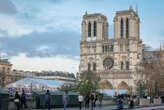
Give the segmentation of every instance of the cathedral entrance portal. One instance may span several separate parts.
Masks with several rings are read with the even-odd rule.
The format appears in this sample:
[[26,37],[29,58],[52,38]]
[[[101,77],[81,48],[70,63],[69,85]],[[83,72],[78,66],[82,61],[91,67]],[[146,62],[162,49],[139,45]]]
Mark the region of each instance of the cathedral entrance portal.
[[129,90],[129,88],[127,84],[127,82],[126,84],[123,80],[118,86],[117,89],[120,90]]
[[108,81],[106,80],[101,83],[102,89],[113,89],[113,87],[111,83]]

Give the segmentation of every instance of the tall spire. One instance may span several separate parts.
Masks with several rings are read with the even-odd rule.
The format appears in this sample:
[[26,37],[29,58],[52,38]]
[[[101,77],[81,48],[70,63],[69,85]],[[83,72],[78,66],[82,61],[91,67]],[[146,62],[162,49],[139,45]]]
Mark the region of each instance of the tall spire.
[[89,14],[88,13],[86,9],[85,15]]
[[132,4],[131,6],[130,4],[129,10],[133,10]]

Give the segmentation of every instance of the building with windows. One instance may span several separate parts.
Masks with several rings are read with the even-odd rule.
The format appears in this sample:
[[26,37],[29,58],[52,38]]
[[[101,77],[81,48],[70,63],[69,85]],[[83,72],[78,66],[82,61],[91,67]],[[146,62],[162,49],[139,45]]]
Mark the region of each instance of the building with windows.
[[142,41],[140,38],[140,20],[137,12],[133,10],[132,6],[128,10],[118,11],[117,11],[115,16],[113,20],[114,24],[114,38],[112,39],[108,39],[108,24],[107,17],[103,15],[100,13],[88,14],[87,11],[83,17],[82,24],[82,36],[80,44],[80,61],[79,70],[80,74],[81,72],[89,70],[94,71],[101,76],[103,86],[104,84],[106,85],[104,89],[127,89],[133,91],[135,91],[138,76],[137,75],[135,71],[136,66],[138,62],[142,59]]
[[0,59],[0,87],[4,87],[6,83],[10,82],[11,80],[10,73],[12,68],[12,64],[7,60],[9,59]]
[[9,59],[0,59],[0,73],[10,73],[11,72],[12,64],[7,60]]

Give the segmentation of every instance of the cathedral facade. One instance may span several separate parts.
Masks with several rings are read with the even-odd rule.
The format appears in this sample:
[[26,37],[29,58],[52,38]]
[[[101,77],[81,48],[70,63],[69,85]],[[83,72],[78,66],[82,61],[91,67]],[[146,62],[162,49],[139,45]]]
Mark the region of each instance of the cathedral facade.
[[87,11],[83,17],[82,24],[82,36],[80,44],[80,59],[79,72],[87,71],[88,70],[93,71],[98,74],[99,74],[102,80],[102,84],[104,89],[126,89],[134,91],[136,87],[136,83],[138,79],[137,73],[135,71],[136,66],[139,61],[142,60],[142,41],[140,38],[140,20],[137,12],[133,10],[132,6],[128,10],[118,11],[117,11],[115,16],[113,20],[114,24],[114,38],[112,39],[108,39],[108,24],[107,17],[103,15],[100,13],[88,14]]

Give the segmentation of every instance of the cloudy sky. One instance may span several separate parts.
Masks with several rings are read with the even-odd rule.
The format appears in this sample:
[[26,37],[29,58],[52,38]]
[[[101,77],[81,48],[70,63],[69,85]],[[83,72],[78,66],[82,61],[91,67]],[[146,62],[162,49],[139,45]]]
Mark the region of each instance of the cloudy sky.
[[113,18],[116,11],[128,9],[131,4],[135,8],[138,3],[138,10],[141,21],[141,37],[144,43],[154,48],[158,48],[160,44],[164,42],[164,6],[163,8],[164,2],[163,0],[0,0],[0,53],[1,57],[5,58],[9,58],[12,64],[14,69],[29,70],[50,70],[54,71],[56,70],[74,72],[78,72],[80,49],[81,26],[82,16],[86,10],[90,13],[102,13],[108,17],[109,26],[109,38],[113,38]]

